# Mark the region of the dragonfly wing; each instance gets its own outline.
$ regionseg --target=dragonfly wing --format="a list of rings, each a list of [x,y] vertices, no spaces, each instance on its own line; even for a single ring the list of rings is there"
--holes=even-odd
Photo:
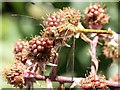
[[[73,42],[70,48],[69,56],[68,59],[66,67],[66,73],[69,74],[71,75],[69,76],[73,76],[74,74],[74,54],[75,42],[75,37],[73,35]]]

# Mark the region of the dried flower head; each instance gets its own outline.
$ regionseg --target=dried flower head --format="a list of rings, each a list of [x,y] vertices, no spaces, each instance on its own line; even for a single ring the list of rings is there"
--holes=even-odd
[[[116,34],[114,34],[110,37],[109,37],[108,41],[107,39],[103,48],[103,52],[105,56],[109,58],[113,58],[117,59],[120,58],[120,49],[119,51],[120,47],[120,39],[119,41],[120,35],[115,33]]]
[[[90,6],[85,9],[84,19],[86,24],[88,24],[90,28],[97,29],[97,27],[100,27],[105,24],[109,22],[108,21],[110,17],[106,14],[106,10],[104,9],[102,4],[98,3],[94,4],[90,4]]]
[[[106,84],[105,76],[99,76],[94,74],[90,74],[89,76],[84,79],[80,82],[81,86],[81,88],[85,89],[96,88],[106,88],[107,87]]]
[[[72,8],[68,7],[69,8],[62,8],[64,9],[59,11],[64,17],[68,22],[76,26],[78,25],[78,22],[80,22],[80,17],[81,15],[79,11],[80,10],[76,10]]]
[[[14,46],[14,52],[15,58],[25,64],[25,63],[27,59],[27,55],[29,50],[29,45],[28,41],[24,41],[20,40],[21,41],[16,42]]]
[[[29,41],[30,51],[30,53],[29,57],[30,55],[33,59],[34,60],[39,62],[44,63],[48,61],[49,61],[50,56],[51,54],[51,50],[53,45],[53,41],[52,41],[45,37],[44,38],[39,36],[35,36],[32,40]]]
[[[9,69],[11,70],[6,69],[5,74],[5,76],[9,84],[14,85],[12,86],[17,87],[21,89],[21,87],[22,89],[25,84],[24,77],[23,78],[23,73],[26,67],[25,66],[25,65],[18,61]]]

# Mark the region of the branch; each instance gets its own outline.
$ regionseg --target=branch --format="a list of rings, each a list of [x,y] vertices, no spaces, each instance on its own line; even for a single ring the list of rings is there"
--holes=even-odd
[[[116,82],[110,81],[107,80],[106,82],[108,86],[113,87],[117,87],[118,88],[119,87],[120,89],[120,82]]]
[[[89,51],[90,54],[92,59],[91,72],[95,74],[97,73],[98,69],[98,61],[96,55],[96,47],[98,42],[98,38],[100,37],[96,36],[95,36],[93,40],[93,42],[91,39],[90,44],[91,49]]]
[[[56,72],[57,74],[57,66],[53,66],[51,71],[49,75],[49,79],[51,80],[55,78],[57,76]],[[58,65],[58,54],[56,53],[54,61],[54,64]]]
[[[61,82],[68,83],[72,83],[77,80],[80,79],[84,79],[82,77],[78,78],[74,77],[76,78],[70,77],[58,76],[56,78],[51,80],[52,81]],[[46,80],[49,76],[36,75],[35,78],[37,80]]]
[[[55,82],[72,83],[79,80],[79,82],[83,79],[85,78],[79,77],[78,79],[77,77],[64,77],[64,76],[57,76],[56,78],[50,81],[55,81]],[[113,81],[106,80],[106,82],[108,87],[120,88],[120,82],[113,82]],[[41,76],[41,75],[37,75],[35,77],[36,80],[44,80],[45,81],[49,76]],[[81,84],[79,83],[79,84]]]

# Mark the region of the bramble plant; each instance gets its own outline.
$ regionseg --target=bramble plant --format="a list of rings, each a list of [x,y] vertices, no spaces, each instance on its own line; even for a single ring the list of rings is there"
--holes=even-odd
[[[93,4],[90,4],[84,11],[84,15],[81,14],[79,10],[73,9],[75,8],[66,7],[57,11],[52,14],[48,15],[48,17],[47,18],[43,20],[44,29],[39,33],[42,35],[36,35],[29,40],[20,40],[14,44],[14,48],[13,51],[15,59],[15,63],[13,65],[10,69],[6,68],[4,72],[4,76],[5,76],[9,84],[13,85],[14,87],[22,89],[25,85],[28,89],[34,88],[32,83],[36,83],[38,80],[42,80],[46,81],[47,88],[53,88],[52,83],[54,81],[61,83],[59,88],[64,88],[61,84],[68,83],[72,83],[72,85],[68,88],[73,88],[77,86],[78,86],[83,89],[89,89],[87,90],[94,89],[105,89],[109,88],[112,90],[111,87],[118,88],[120,88],[120,79],[119,75],[115,73],[114,77],[110,77],[109,80],[106,80],[106,76],[98,74],[99,62],[98,58],[96,54],[96,50],[98,45],[102,45],[103,46],[102,50],[104,55],[108,58],[114,59],[112,60],[117,62],[120,58],[120,49],[119,51],[120,45],[120,35],[108,28],[108,30],[101,30],[104,25],[108,23],[109,25],[109,22],[110,16],[106,14],[106,9],[104,9],[104,5],[101,3],[97,3]],[[57,73],[58,60],[59,52],[59,48],[64,46],[69,47],[73,47],[74,49],[74,46],[70,45],[67,43],[70,39],[71,38],[76,39],[81,38],[90,45],[89,53],[91,57],[91,70],[86,78],[78,77],[70,77],[58,76]],[[48,77],[41,74],[44,72],[48,72],[45,69],[45,65],[47,65],[51,66],[51,71]],[[89,29],[85,29],[80,21],[83,20],[82,22],[87,25]],[[104,42],[100,42],[101,39]],[[90,33],[89,35],[85,33]]]

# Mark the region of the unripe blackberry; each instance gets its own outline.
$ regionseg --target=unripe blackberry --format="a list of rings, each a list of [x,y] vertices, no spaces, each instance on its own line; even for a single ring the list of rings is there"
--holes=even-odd
[[[63,10],[60,9],[58,12],[54,13],[47,18],[48,19],[44,21],[44,25],[47,27],[43,30],[45,31],[41,33],[43,33],[43,36],[48,37],[53,39],[64,38],[68,39],[68,37],[72,37],[70,36],[74,35],[75,26],[77,26],[79,21],[80,21],[80,12],[77,10],[69,8],[63,8]]]
[[[70,7],[68,8],[63,8],[63,10],[60,9],[58,12],[54,13],[47,18],[48,19],[43,22],[46,27],[56,27],[65,23],[66,22],[68,22],[74,25],[78,25],[78,23],[80,20],[80,16],[81,16],[79,11],[74,9],[71,9]]]
[[[5,76],[9,84],[14,85],[12,86],[17,87],[21,89],[21,87],[22,89],[25,84],[24,77],[23,78],[23,73],[26,67],[25,68],[25,64],[24,66],[21,62],[17,62],[9,69],[11,70],[6,70],[5,72]]]
[[[48,17],[47,20],[46,20],[43,22],[46,27],[56,27],[64,23],[65,21],[65,19],[62,14],[54,13]]]
[[[84,19],[86,24],[88,24],[90,28],[97,29],[97,27],[99,27],[107,23],[108,23],[109,18],[110,18],[106,13],[105,9],[103,9],[102,4],[93,4],[95,5],[91,5],[85,9]]]
[[[120,36],[117,34],[115,34],[111,37],[114,37],[110,39],[105,41],[105,44],[103,48],[103,54],[108,58],[116,59],[120,58],[120,39],[119,41]]]
[[[29,50],[29,45],[28,41],[24,41],[20,40],[21,41],[16,42],[14,46],[14,52],[15,58],[25,64],[25,63],[27,59],[27,55]]]
[[[30,51],[30,53],[34,60],[38,60],[36,61],[43,63],[47,62],[50,56],[51,49],[53,44],[53,41],[49,40],[50,39],[43,37],[45,38],[43,38],[39,36],[35,36],[32,40],[29,41]]]
[[[85,89],[96,88],[106,88],[106,81],[104,76],[100,76],[91,74],[89,76],[84,79],[80,82],[81,84],[81,88]]]

